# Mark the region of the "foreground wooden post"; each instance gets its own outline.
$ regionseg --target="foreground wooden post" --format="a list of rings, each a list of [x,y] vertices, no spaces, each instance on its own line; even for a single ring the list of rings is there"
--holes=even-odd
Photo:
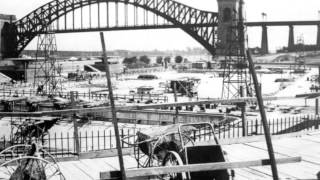
[[[242,127],[242,136],[245,137],[248,135],[247,119],[246,118],[246,102],[242,102],[244,103],[239,103],[239,104],[241,111]],[[240,97],[243,98],[244,96],[244,90],[243,86],[240,86]]]
[[[317,97],[315,100],[315,115],[319,115],[319,100]]]
[[[76,154],[79,155],[80,153],[80,149],[78,133],[78,126],[75,116],[77,114],[73,113],[75,114],[72,114],[72,118],[74,129],[74,133],[73,138],[74,136],[74,140],[75,144],[74,142],[75,148],[74,146]],[[73,91],[71,91],[70,94],[71,104],[73,110],[75,107],[75,95]]]
[[[103,53],[103,58],[105,66],[107,82],[109,94],[109,98],[111,107],[112,117],[112,122],[113,122],[116,139],[116,143],[117,147],[119,162],[122,178],[122,180],[126,180],[126,175],[123,158],[122,149],[120,139],[120,137],[118,125],[116,114],[115,104],[114,103],[112,86],[110,74],[109,66],[107,58],[106,49],[105,45],[104,36],[103,32],[100,32],[100,35]]]
[[[177,105],[175,108],[175,112],[174,123],[173,121],[174,124],[179,123],[178,116],[179,112],[178,107]],[[177,85],[175,81],[174,84],[174,99],[176,103],[178,101],[177,96]]]
[[[264,108],[263,100],[262,95],[260,90],[258,81],[254,66],[250,51],[248,50],[247,49],[247,53],[249,65],[249,69],[251,73],[253,80],[254,85],[257,99],[259,107],[261,118],[265,134],[266,142],[270,159],[271,166],[273,177],[274,180],[278,180],[279,179],[278,174],[277,167],[275,159],[273,147],[269,129],[265,111]]]
[[[318,97],[316,97],[315,102],[315,115],[319,115],[319,101]],[[318,80],[317,78],[318,82],[318,87],[320,87],[320,66],[318,66]],[[318,92],[318,88],[316,88],[316,92]]]

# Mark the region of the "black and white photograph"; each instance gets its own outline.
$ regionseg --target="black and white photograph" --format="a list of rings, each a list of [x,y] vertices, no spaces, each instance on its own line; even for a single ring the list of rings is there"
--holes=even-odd
[[[0,180],[269,180],[320,180],[320,0],[0,0]]]

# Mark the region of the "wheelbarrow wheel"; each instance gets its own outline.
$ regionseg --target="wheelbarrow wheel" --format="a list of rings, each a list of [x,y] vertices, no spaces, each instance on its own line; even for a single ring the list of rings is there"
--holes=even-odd
[[[168,151],[168,152],[162,163],[162,166],[174,166],[183,165],[183,162],[181,158],[177,152],[173,151]],[[161,179],[164,180],[186,180],[187,178],[186,173],[182,172],[184,173],[170,173],[162,176]]]

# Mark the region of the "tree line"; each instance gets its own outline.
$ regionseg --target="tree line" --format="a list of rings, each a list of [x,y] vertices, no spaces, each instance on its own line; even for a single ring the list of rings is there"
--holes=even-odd
[[[137,68],[146,67],[150,65],[151,64],[151,60],[148,56],[144,55],[145,56],[136,57],[138,56],[128,57],[124,58],[123,63],[124,64],[129,68]],[[156,59],[156,64],[160,64],[163,66],[167,66],[167,64],[171,63],[171,57],[169,56],[164,56],[166,57],[161,56],[157,56]],[[181,55],[178,55],[174,57],[174,62],[179,64],[183,62],[188,62],[188,60],[187,59],[182,57]]]

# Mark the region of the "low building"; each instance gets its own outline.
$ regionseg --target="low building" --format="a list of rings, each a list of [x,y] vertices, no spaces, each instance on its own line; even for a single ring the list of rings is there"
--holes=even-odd
[[[141,95],[146,94],[151,94],[151,92],[154,88],[150,86],[141,86],[137,88],[137,94]]]
[[[191,65],[192,69],[208,69],[209,65],[210,67],[209,63],[211,62],[203,61],[196,61],[198,62],[193,62]]]

